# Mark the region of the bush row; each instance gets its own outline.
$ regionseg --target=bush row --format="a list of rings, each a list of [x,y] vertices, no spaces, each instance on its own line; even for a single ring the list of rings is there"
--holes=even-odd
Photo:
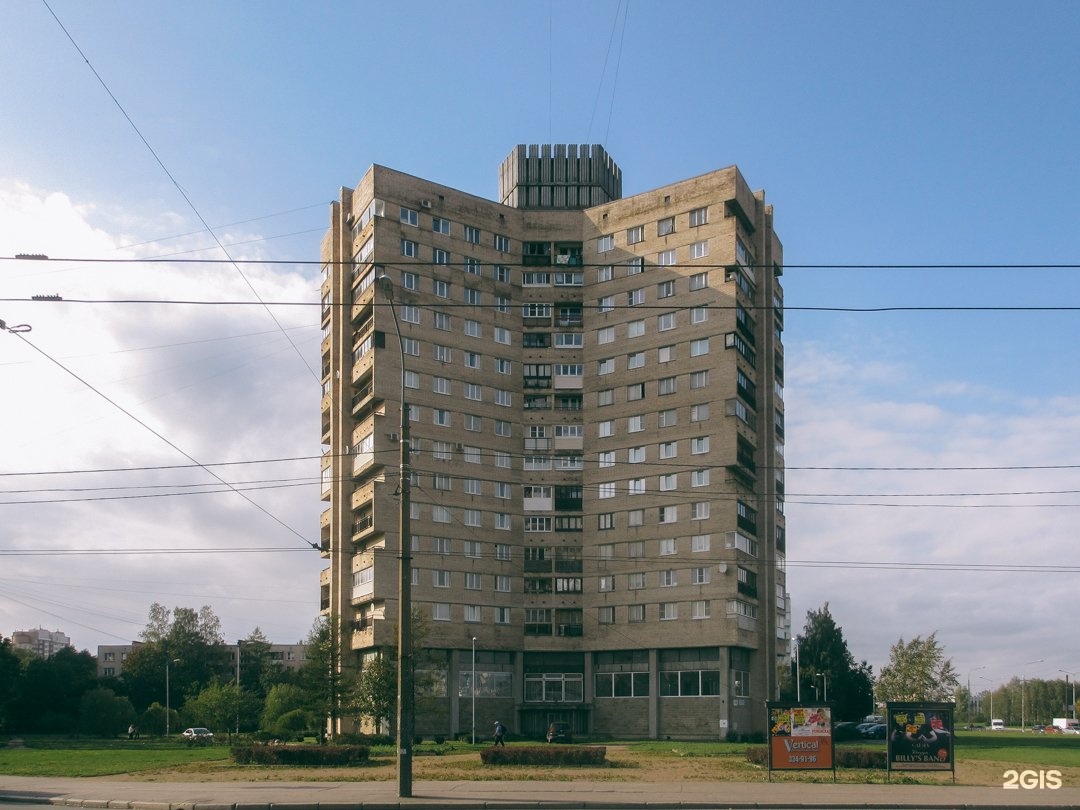
[[[837,748],[834,753],[836,768],[867,769],[879,769],[883,770],[887,768],[886,751],[860,748]],[[750,763],[764,767],[768,767],[768,748],[753,746],[746,749],[746,758]]]
[[[480,752],[482,763],[486,765],[527,765],[550,766],[605,766],[606,748],[599,746],[573,746],[545,745],[539,746],[487,747]]]
[[[230,752],[235,762],[239,764],[300,766],[305,767],[327,767],[365,764],[369,757],[369,748],[361,745],[337,745],[315,746],[287,745],[247,745],[230,748]]]

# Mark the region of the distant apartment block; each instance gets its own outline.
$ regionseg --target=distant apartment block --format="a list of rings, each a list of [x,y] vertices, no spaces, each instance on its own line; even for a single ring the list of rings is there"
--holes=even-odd
[[[70,637],[59,631],[50,631],[43,628],[38,628],[32,630],[16,631],[12,633],[11,640],[14,647],[28,651],[40,657],[46,658],[50,657],[61,649],[72,646]]]
[[[120,677],[123,672],[124,663],[131,652],[139,646],[142,642],[133,642],[127,645],[102,645],[97,647],[97,677]],[[269,659],[290,670],[298,670],[306,660],[307,644],[278,644],[270,643]],[[238,644],[222,645],[229,651],[235,668],[238,652]],[[241,665],[244,660],[241,654]]]
[[[455,734],[470,730],[474,695],[481,729],[500,719],[516,734],[540,737],[551,721],[569,721],[577,734],[714,739],[763,730],[762,702],[777,695],[777,667],[787,656],[790,621],[785,566],[782,246],[773,229],[773,210],[733,166],[623,198],[621,170],[600,146],[517,146],[500,167],[498,202],[376,165],[334,202],[322,248],[322,546],[321,609],[342,628],[348,667],[392,650],[396,642],[399,538],[398,437],[402,388],[411,418],[411,508],[412,598],[426,632],[417,732]],[[394,312],[374,281],[383,274],[393,282]]]

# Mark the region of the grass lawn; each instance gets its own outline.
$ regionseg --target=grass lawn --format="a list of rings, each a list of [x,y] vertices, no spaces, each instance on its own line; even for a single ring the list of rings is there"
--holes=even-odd
[[[53,776],[76,777],[103,776],[161,770],[184,766],[193,763],[229,760],[228,746],[190,747],[181,743],[167,743],[149,740],[127,741],[61,739],[57,738],[25,738],[25,748],[0,748],[0,773],[25,776]]]

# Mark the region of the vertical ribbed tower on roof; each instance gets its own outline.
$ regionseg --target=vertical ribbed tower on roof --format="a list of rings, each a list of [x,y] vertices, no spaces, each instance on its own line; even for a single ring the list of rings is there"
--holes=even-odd
[[[618,166],[602,146],[584,144],[530,145],[518,144],[500,166],[500,199],[503,204],[522,209],[584,209],[620,199],[622,195],[622,173]]]

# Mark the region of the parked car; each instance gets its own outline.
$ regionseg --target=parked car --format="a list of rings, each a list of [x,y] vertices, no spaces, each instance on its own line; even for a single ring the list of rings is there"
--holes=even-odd
[[[1044,733],[1046,728],[1046,727],[1042,725],[1037,724],[1033,725],[1031,729],[1033,733]]]
[[[1049,734],[1059,734],[1064,733],[1061,729],[1053,725],[1049,726],[1038,727],[1042,733]],[[1033,731],[1036,731],[1035,727],[1033,727]]]
[[[853,722],[838,722],[833,727],[833,737],[834,741],[841,741],[859,739],[861,735],[857,724]]]
[[[864,739],[885,739],[887,727],[887,724],[872,724],[861,733]]]
[[[208,745],[213,743],[213,733],[208,729],[204,727],[193,727],[187,729],[182,733],[182,737],[188,745]]]
[[[1003,720],[995,718],[991,720],[991,725],[990,727],[992,731],[1006,731],[1005,725]]]
[[[570,723],[566,722],[553,722],[549,725],[546,737],[548,743],[558,742],[559,743],[568,743],[572,742],[572,731]]]

